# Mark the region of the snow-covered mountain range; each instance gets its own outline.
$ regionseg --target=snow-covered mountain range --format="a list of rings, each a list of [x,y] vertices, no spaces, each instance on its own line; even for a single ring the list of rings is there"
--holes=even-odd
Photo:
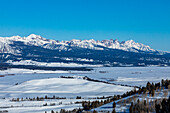
[[[155,50],[150,47],[150,46],[142,44],[143,43],[137,43],[132,40],[124,41],[120,42],[116,39],[98,41],[92,39],[90,40],[79,40],[73,39],[70,41],[60,41],[47,39],[40,36],[38,35],[32,34],[27,37],[14,36],[10,37],[0,37],[0,58],[1,62],[0,65],[4,65],[4,63],[10,64],[27,65],[35,65],[39,63],[40,62],[47,65],[52,65],[50,64],[45,64],[48,63],[52,63],[57,65],[59,63],[69,63],[89,65],[95,65],[116,66],[146,66],[150,65],[169,66],[170,64],[170,54],[167,52]]]
[[[46,39],[38,35],[32,34],[27,37],[14,36],[10,37],[0,37],[0,52],[3,53],[19,53],[22,51],[16,50],[17,49],[11,47],[10,44],[13,44],[13,42],[19,41],[24,43],[26,45],[30,45],[39,46],[45,48],[54,50],[57,49],[64,50],[68,50],[68,47],[75,47],[91,49],[98,50],[104,50],[104,48],[116,49],[125,50],[123,51],[138,52],[142,52],[140,51],[147,52],[155,52],[157,51],[153,49],[147,45],[141,44],[142,43],[137,43],[132,40],[131,40],[120,42],[116,39],[117,40],[110,39],[112,40],[106,40],[98,41],[98,40],[96,41],[92,39],[90,40],[79,40],[73,39],[70,41],[59,41]]]

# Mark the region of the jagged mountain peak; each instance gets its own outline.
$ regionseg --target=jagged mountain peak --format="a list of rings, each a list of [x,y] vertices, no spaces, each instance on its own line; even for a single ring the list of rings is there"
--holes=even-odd
[[[30,39],[42,39],[44,38],[39,35],[31,34],[25,38]]]
[[[40,35],[32,34],[31,34],[27,37],[42,37]]]

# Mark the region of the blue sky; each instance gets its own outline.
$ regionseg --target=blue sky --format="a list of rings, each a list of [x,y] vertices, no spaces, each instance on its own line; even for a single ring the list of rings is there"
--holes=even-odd
[[[117,39],[121,41],[126,40],[132,39],[138,42],[146,44],[151,46],[152,48],[160,50],[170,51],[170,0],[0,0],[0,36],[11,36],[15,35],[26,36],[33,33],[37,34],[49,39],[63,40],[80,39],[94,39],[98,40],[109,39]]]

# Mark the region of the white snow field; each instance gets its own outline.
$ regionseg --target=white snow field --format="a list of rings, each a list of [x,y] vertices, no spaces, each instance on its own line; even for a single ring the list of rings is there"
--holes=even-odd
[[[48,78],[46,79],[40,79],[27,81],[17,85],[12,86],[8,88],[1,89],[0,94],[0,98],[4,97],[7,99],[0,99],[0,106],[1,110],[7,110],[11,112],[15,111],[15,113],[20,112],[24,113],[27,112],[33,112],[33,113],[37,112],[41,112],[55,110],[59,111],[61,109],[72,109],[81,107],[81,104],[75,104],[73,103],[77,101],[83,101],[82,99],[76,100],[77,95],[87,99],[88,101],[88,98],[98,97],[107,96],[112,96],[115,94],[120,94],[124,93],[133,89],[132,87],[125,87],[117,85],[113,85],[102,83],[88,81],[81,78],[70,79],[62,78]],[[54,97],[52,96],[59,97],[65,97],[68,99],[58,99],[60,100],[54,99],[42,101],[23,101],[17,102],[9,101],[13,98],[26,98],[26,97],[30,98],[37,97],[45,97],[46,95],[49,97]],[[50,105],[50,103],[55,103],[55,105],[54,106],[44,106],[42,105],[46,103]],[[59,103],[62,102],[61,106]],[[70,99],[70,98],[74,98],[75,99]],[[69,104],[72,102],[73,104]]]
[[[54,96],[65,97],[73,98],[77,96],[87,97],[108,96],[112,96],[115,94],[120,94],[124,93],[133,89],[132,87],[125,87],[117,85],[113,85],[102,83],[97,82],[93,82],[81,79],[82,78],[77,79],[55,78],[50,78],[48,79],[40,79],[27,81],[23,83],[16,85],[13,86],[5,89],[1,89],[0,94],[1,97],[15,97],[13,98],[21,97],[19,98],[26,97],[35,97],[39,96],[41,97],[45,97],[45,95],[51,96],[56,95]]]
[[[170,67],[100,67],[98,68],[94,68],[94,72],[92,73],[87,74],[84,76],[87,76],[91,78],[100,80],[107,81],[112,83],[128,85],[137,86],[146,86],[146,84],[148,81],[156,83],[161,81],[161,79],[170,79]],[[80,73],[79,76],[81,75]]]
[[[89,97],[111,96],[115,94],[121,94],[129,90],[133,89],[133,87],[127,87],[116,85],[107,84],[87,81],[82,79],[81,77],[87,76],[94,79],[105,81],[118,84],[122,84],[136,86],[145,86],[148,81],[153,82],[159,82],[163,79],[170,79],[170,67],[98,67],[91,71],[49,71],[31,70],[13,69],[2,71],[1,69],[0,73],[1,77],[0,78],[0,111],[6,110],[10,113],[43,113],[46,111],[50,112],[51,110],[58,111],[61,109],[68,109],[72,110],[72,109],[81,107],[81,104],[76,104],[73,102],[87,100],[93,101]],[[9,101],[13,98],[20,97],[35,97],[39,96],[40,97],[46,95],[53,96],[53,95],[61,97],[69,97],[66,99],[59,99],[61,100],[56,99],[40,101],[21,101],[17,102]],[[59,78],[59,76],[74,76],[76,79],[69,79]],[[86,98],[84,99],[76,99],[75,100],[76,96],[81,96]],[[55,106],[50,106],[50,103],[55,103]],[[46,102],[48,106],[43,106]],[[5,97],[5,99],[2,98]],[[74,99],[69,99],[72,98]]]

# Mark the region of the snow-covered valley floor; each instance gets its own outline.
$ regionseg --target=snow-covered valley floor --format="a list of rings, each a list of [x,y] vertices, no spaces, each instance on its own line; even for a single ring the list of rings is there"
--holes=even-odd
[[[81,107],[81,103],[75,104],[76,101],[81,102],[85,100],[90,101],[97,100],[91,98],[98,97],[107,96],[111,96],[125,93],[125,92],[133,89],[133,87],[128,87],[117,85],[108,84],[89,81],[81,79],[82,77],[87,76],[91,78],[117,84],[122,84],[136,86],[145,86],[148,81],[153,82],[160,82],[161,79],[170,79],[170,67],[98,67],[91,71],[84,72],[68,71],[41,71],[23,70],[13,69],[4,71],[0,71],[0,75],[4,75],[0,79],[0,111],[7,110],[11,113],[43,113],[46,111],[50,112],[52,110],[58,111],[61,109],[72,109]],[[16,102],[10,100],[13,98],[18,98],[16,97],[22,98],[37,97],[43,97],[46,95],[51,96],[66,97],[66,99],[49,99],[42,101],[22,101]],[[58,78],[61,76],[74,76],[74,79]],[[80,96],[84,99],[76,99],[77,96]],[[48,106],[43,106],[46,102]]]

